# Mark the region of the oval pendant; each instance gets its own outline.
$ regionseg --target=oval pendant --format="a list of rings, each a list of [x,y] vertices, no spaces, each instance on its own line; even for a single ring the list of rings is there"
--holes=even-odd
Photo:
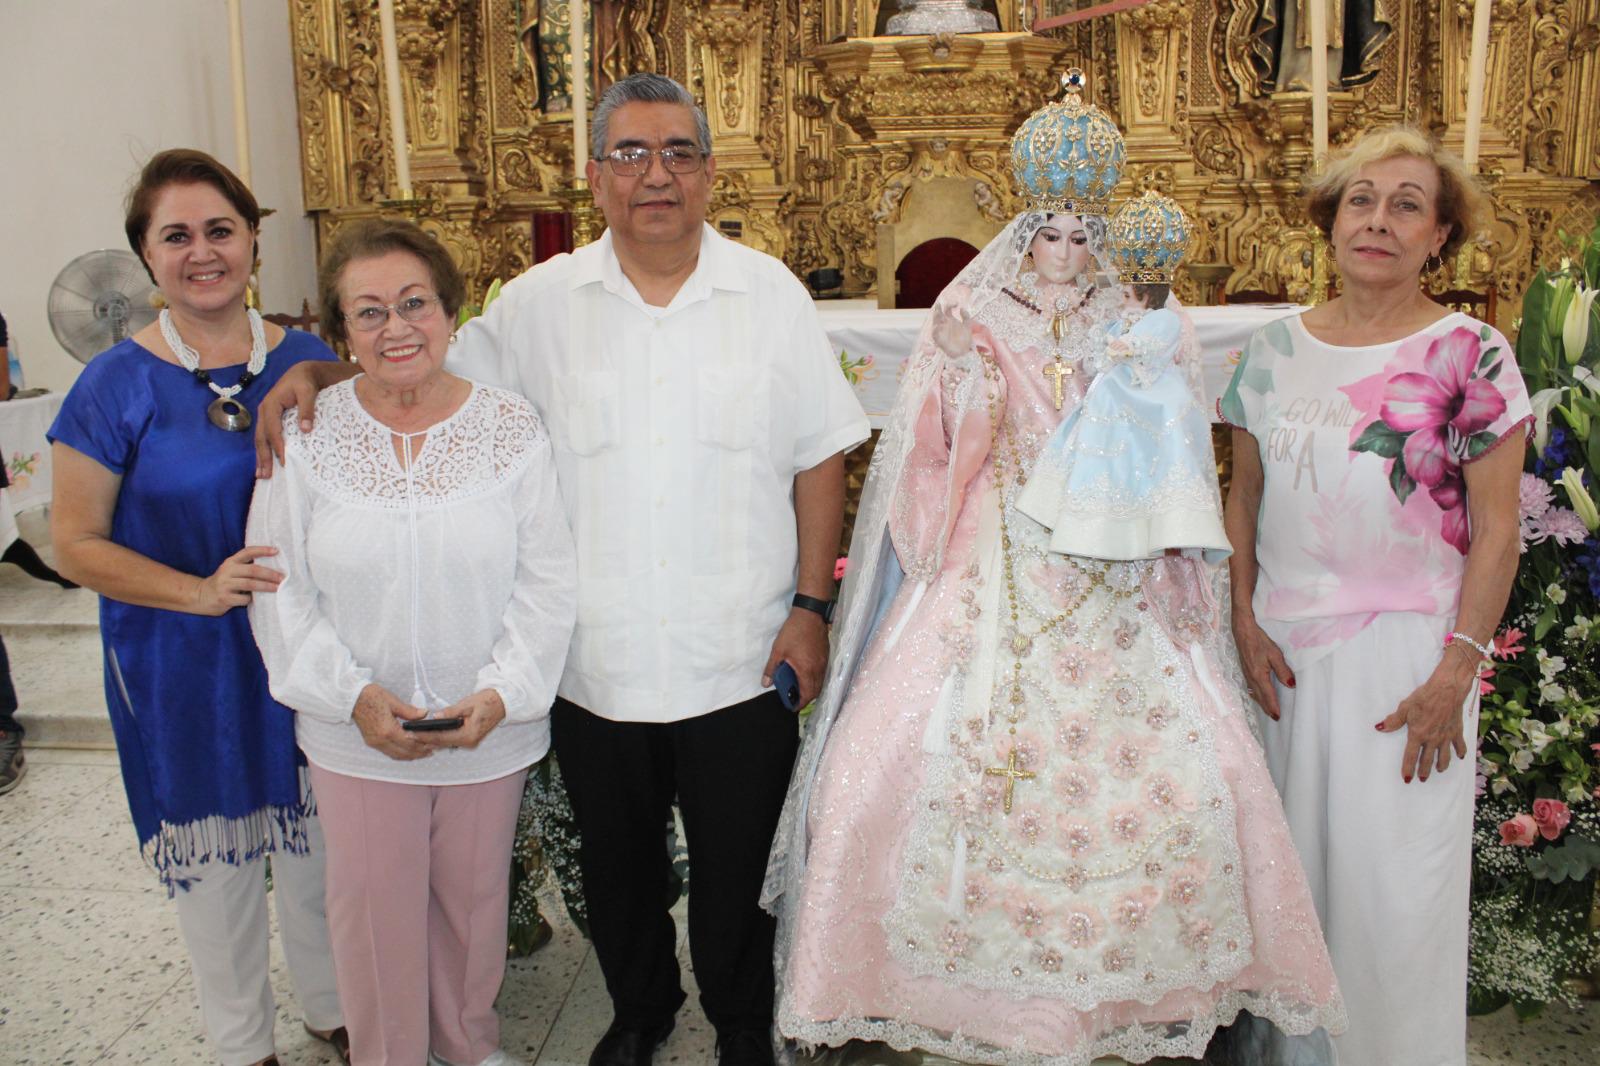
[[[252,423],[251,416],[244,406],[231,397],[218,397],[207,408],[208,419],[217,428],[232,432],[242,432],[248,430]]]

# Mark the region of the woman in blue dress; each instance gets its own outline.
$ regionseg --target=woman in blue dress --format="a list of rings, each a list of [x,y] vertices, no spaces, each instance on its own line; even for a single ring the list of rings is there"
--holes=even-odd
[[[326,934],[321,836],[295,739],[293,714],[273,700],[244,608],[253,592],[273,590],[279,575],[255,562],[274,549],[244,544],[245,523],[254,485],[250,407],[295,362],[334,357],[317,337],[264,323],[244,302],[261,215],[254,197],[237,177],[205,153],[181,149],[159,153],[144,168],[128,199],[125,232],[166,301],[158,321],[97,356],[78,377],[50,431],[54,462],[53,539],[61,571],[100,594],[107,702],[140,851],[175,898],[205,1027],[223,1066],[275,1063],[264,862],[270,854],[282,945],[307,1029],[345,1054],[346,1042]]]

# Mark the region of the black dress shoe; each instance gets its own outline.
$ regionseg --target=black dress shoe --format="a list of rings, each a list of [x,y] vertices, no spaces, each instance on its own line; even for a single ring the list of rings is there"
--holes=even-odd
[[[769,1032],[753,1029],[732,1030],[718,1037],[716,1049],[719,1065],[724,1066],[775,1066],[775,1058]]]
[[[653,1052],[664,1043],[674,1028],[675,1021],[670,1020],[652,1030],[626,1026],[614,1020],[604,1035],[595,1047],[589,1059],[589,1066],[651,1066]]]

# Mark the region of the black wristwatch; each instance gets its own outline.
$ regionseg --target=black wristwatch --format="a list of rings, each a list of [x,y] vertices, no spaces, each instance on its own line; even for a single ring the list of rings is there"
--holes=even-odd
[[[830,600],[825,600],[797,593],[793,599],[791,606],[808,610],[816,613],[822,617],[825,623],[832,624],[836,601]]]

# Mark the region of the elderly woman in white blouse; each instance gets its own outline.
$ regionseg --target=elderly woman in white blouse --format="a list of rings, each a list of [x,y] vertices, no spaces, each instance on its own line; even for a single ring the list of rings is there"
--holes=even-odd
[[[297,739],[307,758],[327,841],[327,918],[354,1062],[484,1066],[506,1064],[494,1004],[503,976],[511,847],[526,771],[549,747],[548,719],[575,618],[575,556],[545,429],[525,398],[453,376],[442,367],[465,286],[446,249],[410,222],[366,221],[342,229],[323,259],[320,281],[323,329],[329,341],[346,341],[360,373],[318,396],[313,430],[286,423],[285,467],[256,490],[246,540],[278,549],[267,561],[287,574],[276,592],[255,597],[249,612],[276,699],[297,711]]]

